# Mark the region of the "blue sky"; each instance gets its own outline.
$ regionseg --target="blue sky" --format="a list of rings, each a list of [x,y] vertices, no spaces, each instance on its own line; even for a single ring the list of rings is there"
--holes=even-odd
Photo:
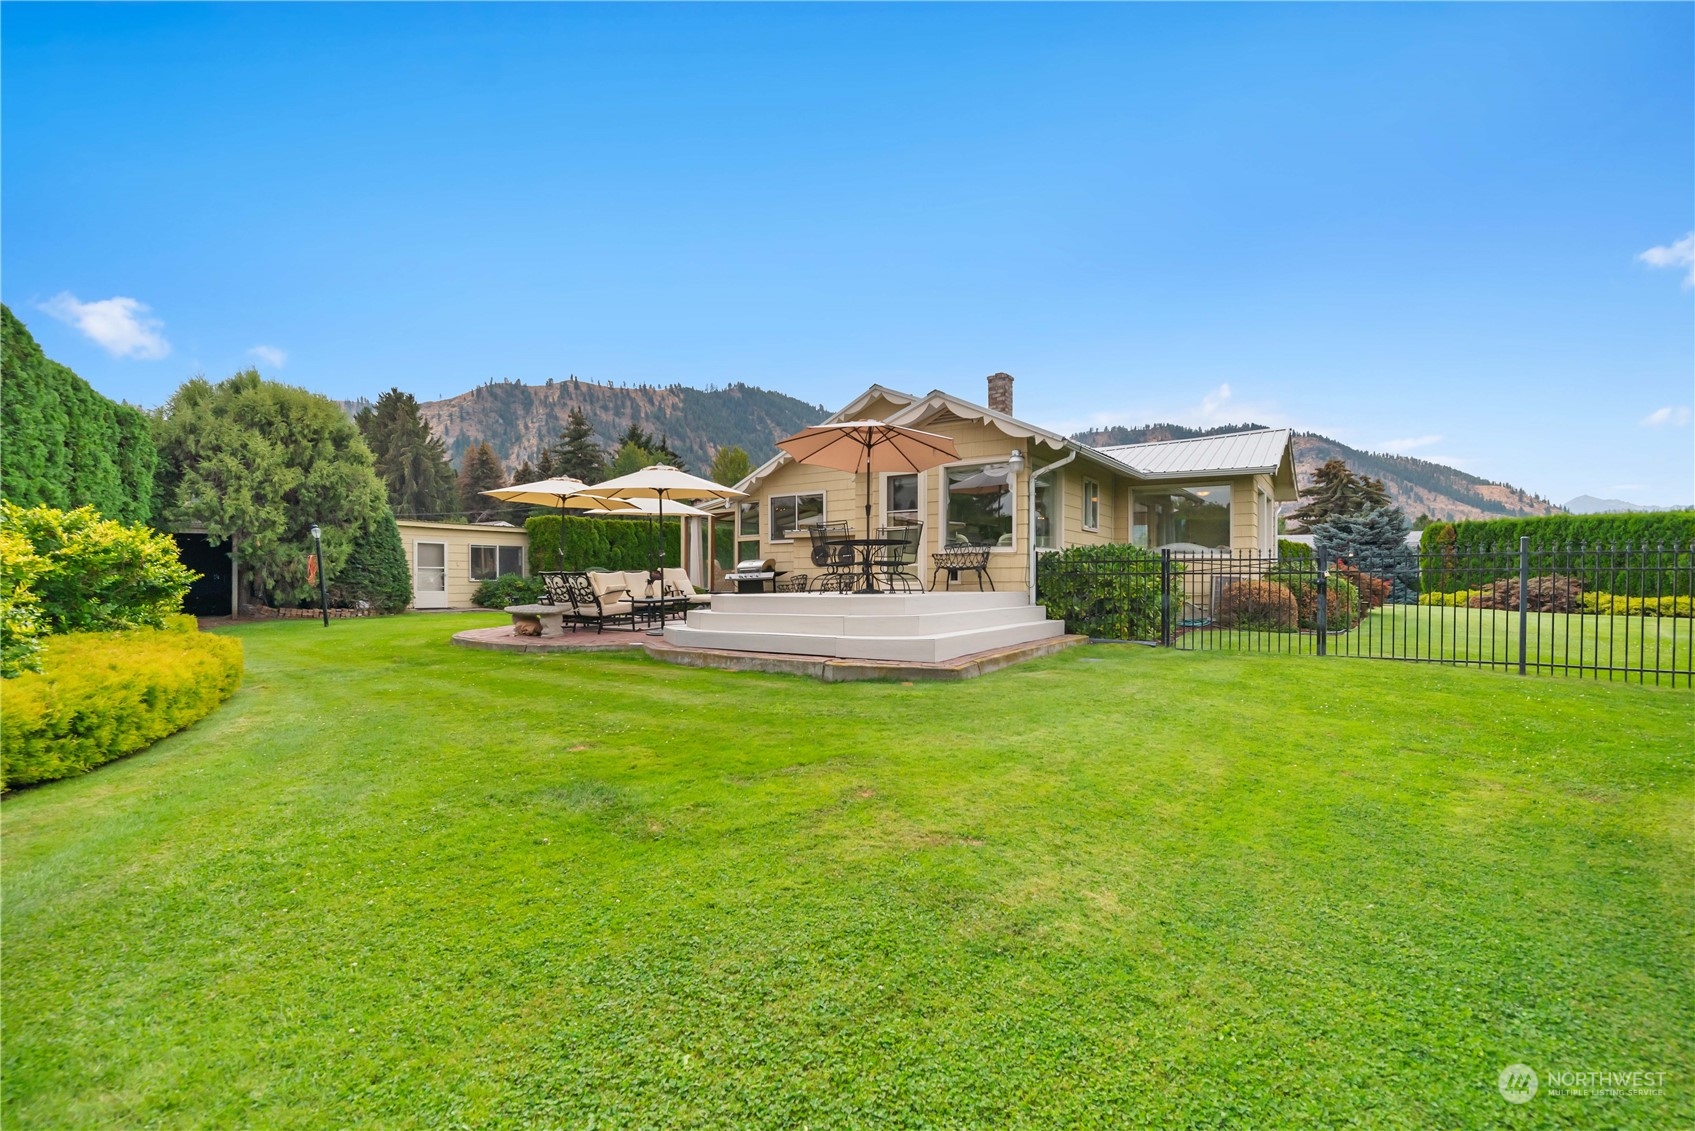
[[[1255,420],[1319,430],[1350,443],[1442,460],[1562,500],[1585,491],[1665,504],[1695,498],[1691,419],[1695,324],[1688,235],[1695,226],[1695,9],[1688,5],[1315,6],[9,5],[0,10],[0,294],[54,355],[112,396],[154,405],[195,372],[219,378],[244,366],[336,396],[372,395],[393,384],[432,399],[493,379],[761,384],[834,407],[871,382],[981,396],[987,372],[1016,374],[1018,415],[1054,426]]]

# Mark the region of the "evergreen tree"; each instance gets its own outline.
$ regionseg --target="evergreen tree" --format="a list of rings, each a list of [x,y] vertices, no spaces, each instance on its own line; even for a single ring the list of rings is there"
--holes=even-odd
[[[433,435],[428,423],[423,419],[414,396],[393,388],[380,396],[374,406],[361,409],[355,420],[373,454],[376,472],[384,482],[391,507],[402,517],[444,518],[458,508],[457,480],[441,439]]]
[[[714,454],[708,477],[721,485],[733,485],[749,475],[752,469],[750,458],[745,450],[738,446],[732,445],[719,448]]]
[[[504,503],[499,518],[518,526],[522,526],[533,511],[531,504],[517,503]],[[511,481],[513,485],[533,482],[543,477],[526,459],[513,474]]]
[[[572,477],[589,485],[605,479],[606,463],[605,453],[594,440],[592,427],[580,407],[573,407],[570,412],[568,422],[551,454],[554,474]]]
[[[551,449],[544,448],[541,453],[535,469],[537,479],[555,478],[556,472]]]
[[[314,595],[307,581],[306,559],[311,550],[310,526],[321,525],[325,579],[334,584],[353,550],[388,513],[385,489],[373,470],[372,457],[357,428],[335,403],[319,394],[265,380],[251,368],[215,385],[199,377],[185,383],[158,413],[153,427],[159,455],[158,498],[166,521],[202,524],[213,540],[234,539],[242,573],[252,590],[278,604],[293,604]]]
[[[1303,505],[1289,517],[1308,531],[1318,524],[1340,516],[1357,515],[1373,508],[1389,508],[1390,503],[1382,481],[1358,475],[1342,459],[1330,459],[1314,472],[1312,484],[1302,493]]]
[[[393,514],[386,511],[373,520],[364,537],[357,540],[344,566],[327,585],[329,599],[339,607],[355,608],[367,606],[383,613],[402,612],[412,600],[412,581],[403,543]]]
[[[504,505],[498,501],[480,493],[483,491],[506,486],[504,471],[489,445],[485,441],[467,450],[458,479],[460,506],[470,522],[486,522],[495,520]]]
[[[1415,550],[1405,540],[1411,528],[1402,510],[1387,506],[1372,506],[1358,513],[1340,515],[1312,526],[1315,548],[1368,574],[1389,580],[1391,585],[1390,601],[1396,603],[1416,603],[1418,572]]]

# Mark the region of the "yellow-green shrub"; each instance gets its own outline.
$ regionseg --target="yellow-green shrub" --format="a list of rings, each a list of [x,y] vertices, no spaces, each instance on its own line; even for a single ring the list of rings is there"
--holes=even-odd
[[[1418,603],[1425,606],[1466,607],[1473,598],[1481,595],[1482,590],[1466,589],[1447,593],[1435,592],[1420,593]]]
[[[58,635],[44,640],[41,672],[24,674],[5,682],[0,713],[0,784],[7,788],[71,776],[140,749],[203,718],[234,692],[240,682],[244,663],[238,639],[194,631],[192,617],[173,618],[167,628]]]
[[[1677,618],[1695,618],[1695,598],[1687,596],[1634,597],[1602,593],[1584,593],[1581,598],[1585,612],[1609,615],[1642,616]]]

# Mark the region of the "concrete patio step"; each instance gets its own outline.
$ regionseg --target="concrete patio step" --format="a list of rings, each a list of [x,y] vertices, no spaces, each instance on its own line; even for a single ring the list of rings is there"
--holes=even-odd
[[[691,611],[688,617],[688,627],[725,632],[774,632],[782,634],[865,636],[922,636],[1046,620],[1043,608],[1020,603],[1012,606],[938,611],[874,613],[862,612],[857,615],[804,612],[729,612],[716,609]]]
[[[1059,637],[1064,634],[1063,622],[1028,618],[1011,623],[918,635],[875,635],[757,631],[726,631],[676,624],[665,629],[665,639],[676,646],[847,658],[908,661],[933,663],[1003,647]]]

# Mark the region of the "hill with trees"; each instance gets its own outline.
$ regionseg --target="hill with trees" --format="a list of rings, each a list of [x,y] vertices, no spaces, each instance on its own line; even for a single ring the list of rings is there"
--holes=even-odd
[[[707,390],[683,386],[613,386],[571,379],[538,385],[493,381],[449,399],[419,403],[419,412],[457,467],[467,449],[486,442],[502,467],[539,466],[543,454],[557,449],[576,408],[592,429],[592,439],[612,460],[633,426],[679,456],[691,471],[704,475],[721,447],[741,446],[757,465],[775,454],[774,441],[824,419],[830,410],[778,393],[739,383]],[[343,402],[350,413],[364,407],[364,402]]]
[[[1511,485],[1478,477],[1448,466],[1408,456],[1362,451],[1315,433],[1296,432],[1293,440],[1298,481],[1303,489],[1311,485],[1316,471],[1330,460],[1339,459],[1359,475],[1381,481],[1391,503],[1412,517],[1423,515],[1446,521],[1485,518],[1557,514],[1560,508],[1549,501]],[[1172,424],[1157,424],[1138,427],[1113,426],[1074,434],[1073,439],[1096,447],[1193,438],[1266,427],[1246,422],[1201,429]]]

